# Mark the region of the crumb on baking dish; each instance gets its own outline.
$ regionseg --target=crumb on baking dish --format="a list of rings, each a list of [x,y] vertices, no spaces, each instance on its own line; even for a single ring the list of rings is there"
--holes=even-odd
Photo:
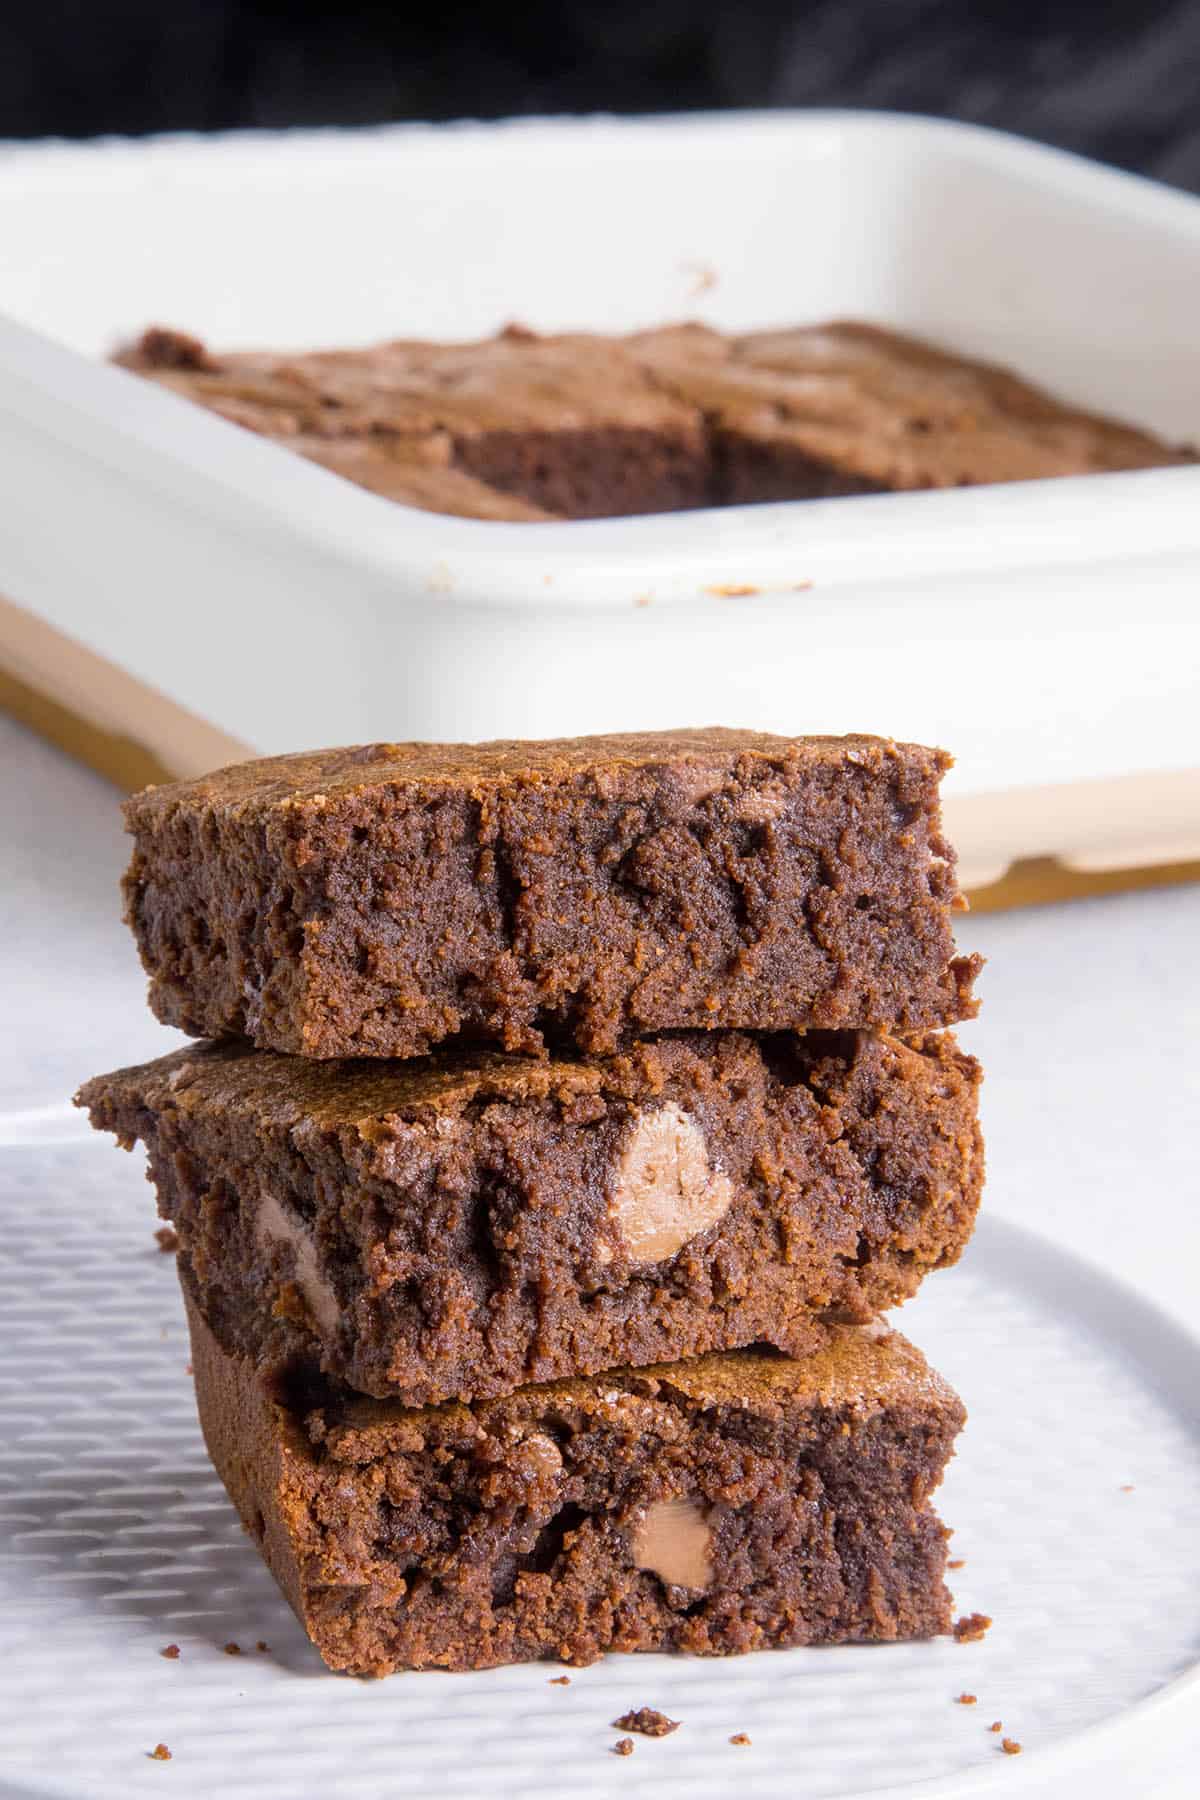
[[[965,1566],[965,1559],[961,1558],[949,1560],[946,1565],[948,1570],[959,1570]]]
[[[745,1732],[740,1732],[731,1736],[729,1740],[731,1745],[750,1747],[752,1743],[751,1739]]]
[[[704,590],[713,597],[732,598],[758,596],[762,590],[757,585],[744,583],[723,583],[710,585]]]
[[[983,1639],[993,1622],[991,1617],[978,1612],[973,1612],[958,1619],[952,1627],[954,1640],[959,1643],[970,1643]]]
[[[180,1655],[180,1648],[178,1644],[174,1643],[170,1643],[160,1651],[160,1655],[167,1659],[177,1659]]]
[[[172,1754],[168,1747],[165,1743],[159,1742],[151,1752],[146,1753],[149,1759],[162,1761],[171,1760]]]
[[[613,1753],[619,1756],[626,1757],[633,1753],[634,1747],[632,1739],[628,1737],[623,1737],[615,1742],[612,1748]]]
[[[549,1678],[549,1685],[561,1685],[563,1686],[570,1685],[571,1678],[567,1675],[561,1675],[557,1677]]]
[[[173,1254],[178,1250],[179,1242],[177,1232],[170,1226],[164,1226],[157,1229],[154,1234],[159,1251],[165,1254]]]
[[[652,1737],[661,1737],[672,1733],[679,1728],[679,1723],[655,1708],[642,1707],[630,1711],[613,1721],[614,1728]]]
[[[223,1647],[224,1653],[228,1656],[240,1656],[242,1653],[240,1645],[234,1641],[229,1641]]]
[[[999,1720],[995,1720],[988,1727],[989,1732],[994,1733],[999,1733],[1002,1729],[1002,1722]]]
[[[697,262],[685,262],[679,265],[681,272],[690,277],[690,285],[688,291],[688,299],[695,298],[715,287],[720,279],[717,270],[709,264]]]
[[[261,1653],[269,1653],[270,1647],[266,1641],[260,1639],[256,1643],[256,1650]]]
[[[957,1703],[963,1705],[973,1705],[977,1703],[977,1696],[972,1693],[962,1692],[956,1698]]]
[[[1006,1737],[1001,1740],[1000,1749],[1007,1755],[1013,1755],[1020,1754],[1022,1750],[1022,1746],[1020,1742],[1010,1738]]]

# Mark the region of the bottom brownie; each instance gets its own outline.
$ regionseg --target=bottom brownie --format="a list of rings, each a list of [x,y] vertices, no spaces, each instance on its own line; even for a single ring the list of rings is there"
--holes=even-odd
[[[549,1656],[582,1665],[613,1649],[725,1654],[779,1646],[928,1637],[948,1629],[950,1604],[943,1582],[946,1532],[929,1504],[965,1415],[959,1400],[903,1338],[882,1326],[838,1327],[828,1347],[801,1361],[749,1350],[525,1388],[497,1400],[416,1409],[360,1397],[299,1369],[268,1383],[249,1361],[226,1355],[189,1305],[199,1414],[211,1456],[246,1525],[325,1662],[335,1669],[380,1676],[401,1668],[471,1669]]]

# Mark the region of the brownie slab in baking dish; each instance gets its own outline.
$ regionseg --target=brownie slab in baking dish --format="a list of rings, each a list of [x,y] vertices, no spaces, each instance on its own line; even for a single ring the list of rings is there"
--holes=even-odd
[[[446,514],[510,520],[583,519],[860,493],[949,487],[1171,465],[1194,458],[1144,431],[1065,404],[1004,368],[956,355],[892,330],[851,320],[731,335],[694,323],[612,338],[586,333],[543,337],[518,326],[475,344],[389,342],[365,350],[218,354],[184,333],[153,328],[118,358],[125,366],[385,497]]]

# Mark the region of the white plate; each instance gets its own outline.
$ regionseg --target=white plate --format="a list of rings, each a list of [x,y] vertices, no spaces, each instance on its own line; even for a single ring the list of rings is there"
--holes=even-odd
[[[242,1532],[203,1454],[186,1368],[188,1354],[171,1260],[157,1252],[140,1157],[123,1159],[98,1142],[0,1150],[4,1255],[0,1279],[0,1758],[10,1800],[163,1794],[262,1800],[524,1796],[536,1800],[619,1791],[707,1798],[746,1784],[759,1799],[890,1793],[912,1796],[1002,1792],[1152,1796],[1186,1765],[1200,1644],[1200,1346],[1128,1291],[1013,1226],[985,1220],[961,1270],[932,1280],[900,1322],[963,1393],[972,1415],[939,1503],[967,1565],[953,1577],[958,1606],[995,1617],[985,1642],[793,1652],[717,1662],[613,1657],[553,1687],[545,1664],[473,1676],[418,1675],[369,1684],[326,1674]],[[617,1713],[647,1703],[683,1721],[681,1731],[618,1762],[610,1753]],[[986,1727],[997,1717],[1025,1751],[1009,1758]],[[169,1766],[147,1760],[159,1740],[173,1752]],[[157,1654],[171,1640],[182,1647],[176,1662]],[[233,1639],[248,1652],[234,1660],[221,1647]],[[727,1743],[740,1730],[753,1738],[748,1750]]]

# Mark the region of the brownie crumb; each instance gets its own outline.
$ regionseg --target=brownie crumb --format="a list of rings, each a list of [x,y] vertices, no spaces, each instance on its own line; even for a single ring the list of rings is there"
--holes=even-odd
[[[1002,1721],[996,1720],[989,1725],[988,1730],[993,1733],[999,1733],[1002,1729]]]
[[[177,1659],[180,1655],[180,1648],[178,1644],[174,1643],[170,1643],[159,1652],[161,1656],[168,1659]]]
[[[560,1676],[549,1679],[549,1685],[570,1685],[571,1678],[565,1674]]]
[[[223,1645],[224,1653],[229,1656],[240,1656],[242,1653],[240,1645],[237,1642],[231,1641]]]
[[[953,1626],[953,1636],[958,1643],[968,1643],[978,1641],[986,1635],[993,1622],[990,1617],[979,1612],[975,1612],[958,1619]]]
[[[149,1759],[162,1761],[171,1760],[172,1754],[166,1744],[159,1742],[152,1751],[147,1753]]]
[[[173,1254],[178,1250],[179,1240],[176,1232],[171,1226],[163,1226],[155,1231],[154,1235],[159,1249],[163,1254]]]
[[[680,267],[681,272],[691,276],[691,284],[688,290],[688,298],[695,298],[716,286],[719,279],[718,272],[710,265],[699,263],[682,263]]]
[[[1007,1755],[1015,1755],[1021,1753],[1022,1747],[1020,1742],[1010,1738],[1006,1737],[1001,1740],[1000,1749]]]
[[[965,1559],[954,1559],[948,1561],[946,1565],[948,1570],[958,1570],[965,1566]]]
[[[261,1653],[269,1653],[270,1647],[266,1641],[262,1640],[256,1641],[256,1650]]]
[[[626,1713],[613,1722],[615,1728],[634,1732],[651,1737],[662,1737],[678,1730],[680,1722],[671,1719],[659,1710],[647,1706]]]
[[[744,1746],[749,1747],[752,1743],[751,1739],[744,1731],[731,1736],[729,1740],[731,1745]]]
[[[956,1697],[958,1703],[964,1705],[973,1705],[977,1703],[977,1696],[972,1693],[963,1692]]]
[[[613,1753],[619,1756],[626,1757],[632,1754],[634,1749],[633,1739],[624,1737],[615,1742],[612,1748]]]

